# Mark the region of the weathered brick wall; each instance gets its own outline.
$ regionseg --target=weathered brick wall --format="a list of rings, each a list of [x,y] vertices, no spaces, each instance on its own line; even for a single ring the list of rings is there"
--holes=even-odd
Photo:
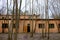
[[[24,16],[21,16],[21,20],[19,22],[19,26],[18,31],[19,33],[26,32],[27,32],[27,24],[30,24],[30,32],[32,32],[32,18],[30,21],[28,16],[26,16],[24,20]],[[34,30],[35,29],[35,32],[38,33],[42,33],[42,28],[38,28],[38,24],[43,23],[45,25],[44,28],[44,32],[48,32],[48,22],[44,19],[39,19],[35,20],[34,18],[33,22],[33,32]],[[58,31],[58,24],[60,24],[60,20],[57,19],[53,20],[55,19],[49,19],[49,23],[53,23],[54,24],[54,28],[49,29],[49,32],[57,33]],[[7,23],[8,25],[8,21],[11,21],[11,18],[10,20],[6,20],[5,18],[5,20],[1,19],[2,17],[1,15],[0,20],[0,34],[2,31],[2,23]],[[4,32],[8,32],[8,28],[6,28],[5,27]],[[15,32],[15,28],[13,28],[14,33]],[[35,19],[36,16],[34,16]],[[36,29],[34,28],[37,27],[36,28]],[[14,22],[15,24],[15,21]],[[24,21],[25,21],[25,22],[24,23]]]

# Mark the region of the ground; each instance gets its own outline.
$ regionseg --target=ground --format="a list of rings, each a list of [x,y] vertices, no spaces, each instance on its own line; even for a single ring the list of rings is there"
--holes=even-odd
[[[46,37],[42,37],[42,34],[41,33],[37,34],[39,33],[34,33],[32,38],[31,36],[31,33],[20,33],[19,35],[18,33],[17,40],[59,40],[60,40],[60,33],[50,33],[49,35],[49,39],[48,38],[48,34],[46,34],[47,36]],[[8,34],[0,34],[0,40],[8,40]],[[14,40],[14,34],[12,37],[13,39]]]

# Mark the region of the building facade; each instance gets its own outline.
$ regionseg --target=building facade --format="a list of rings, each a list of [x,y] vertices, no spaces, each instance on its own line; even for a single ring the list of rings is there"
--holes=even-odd
[[[33,15],[33,17],[32,17],[32,15],[20,15],[20,20],[19,21],[18,33],[29,33],[32,32],[33,29],[33,32],[35,32],[35,33],[42,33],[42,30],[45,33],[45,32],[48,33],[48,29],[50,33],[57,33],[60,32],[60,19],[49,19],[48,21],[47,19],[41,19],[39,18],[39,15]],[[7,16],[6,15],[0,15],[0,33],[8,33],[8,31],[9,29],[12,29],[10,28],[8,29],[8,27],[10,27],[11,26],[12,15],[9,15],[9,18],[7,19]],[[15,31],[16,27],[15,27],[15,16],[14,16],[14,23],[12,28],[13,28],[13,34]],[[33,18],[33,19],[32,19]]]

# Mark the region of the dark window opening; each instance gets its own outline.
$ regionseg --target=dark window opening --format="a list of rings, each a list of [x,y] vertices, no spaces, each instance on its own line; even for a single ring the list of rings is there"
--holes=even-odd
[[[58,28],[60,28],[60,24],[58,24]]]
[[[1,18],[4,19],[4,17]]]
[[[16,24],[11,25],[14,27],[12,28],[16,28]],[[18,26],[17,28],[19,28]]]
[[[28,24],[27,27],[27,32],[30,32],[30,24]]]
[[[58,24],[58,33],[60,33],[60,24]]]
[[[2,24],[2,28],[8,28],[8,24],[4,23]]]
[[[4,23],[2,25],[2,33],[4,33],[4,29],[7,28],[8,28],[8,24]]]
[[[49,24],[49,28],[54,28],[54,24]]]
[[[13,28],[15,28],[15,24],[13,24]]]
[[[44,24],[38,24],[39,29],[40,28],[44,28]]]

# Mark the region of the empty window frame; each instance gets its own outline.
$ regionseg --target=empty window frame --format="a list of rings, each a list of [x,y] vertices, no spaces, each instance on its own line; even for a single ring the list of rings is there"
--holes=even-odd
[[[44,28],[45,25],[43,24],[38,24],[38,28]]]
[[[8,24],[7,23],[3,23],[2,26],[2,28],[8,28]]]
[[[13,28],[16,28],[15,24],[13,24]]]
[[[13,27],[14,28],[16,28],[16,25],[14,22]],[[18,29],[19,27],[20,26],[17,27]]]
[[[49,28],[54,28],[54,24],[49,24]]]
[[[4,19],[4,17],[1,18]]]
[[[60,24],[58,24],[58,28],[60,28]]]

